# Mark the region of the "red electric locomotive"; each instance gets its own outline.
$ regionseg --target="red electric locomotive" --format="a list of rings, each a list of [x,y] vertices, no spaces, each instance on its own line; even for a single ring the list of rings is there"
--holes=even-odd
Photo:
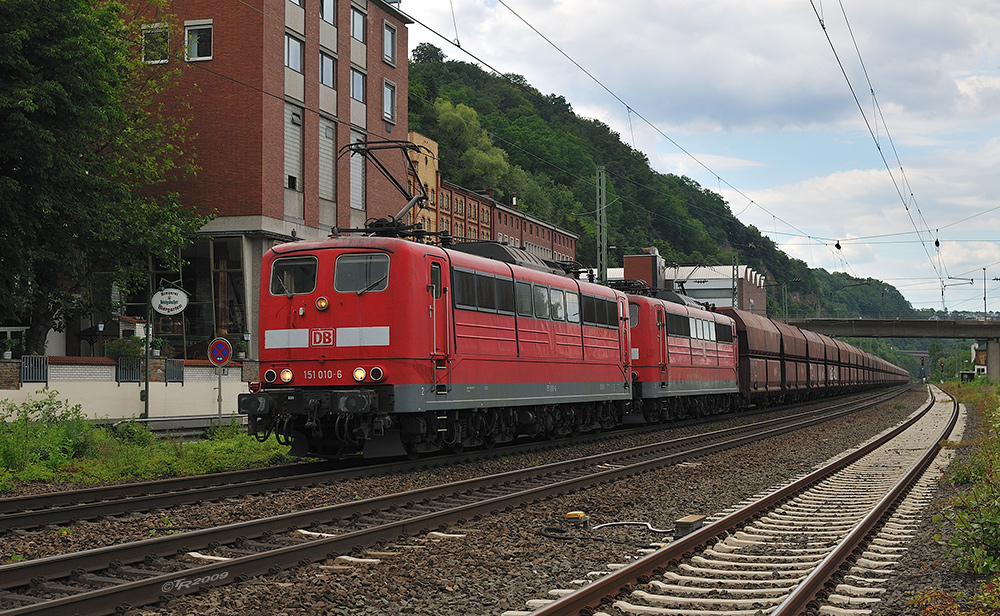
[[[739,386],[737,370],[737,352],[734,335],[734,320],[730,317],[711,311],[685,297],[669,292],[660,292],[657,296],[629,295],[629,302],[632,345],[632,368],[636,396],[642,400],[644,414],[648,421],[667,421],[690,416],[727,412],[739,407]]]
[[[360,451],[367,457],[408,455],[508,441],[520,435],[557,436],[609,427],[628,421],[632,398],[626,294],[560,274],[527,252],[494,243],[465,244],[449,249],[391,237],[347,236],[275,246],[263,257],[259,354],[262,380],[239,398],[239,411],[249,416],[249,430],[263,440],[271,433],[292,445],[292,455],[333,456]]]

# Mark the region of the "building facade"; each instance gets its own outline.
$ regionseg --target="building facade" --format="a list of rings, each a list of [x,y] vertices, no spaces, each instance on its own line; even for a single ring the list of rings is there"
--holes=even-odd
[[[183,64],[182,80],[170,94],[186,93],[187,108],[179,111],[191,119],[187,135],[193,135],[198,175],[173,182],[166,188],[180,193],[182,202],[217,217],[202,229],[202,237],[181,255],[187,264],[179,271],[151,271],[151,291],[163,284],[177,285],[188,293],[190,302],[182,313],[168,318],[153,314],[153,335],[168,340],[181,357],[204,359],[208,341],[217,336],[249,341],[251,356],[256,345],[256,312],[262,254],[276,243],[326,237],[335,229],[362,227],[367,219],[396,214],[406,199],[364,155],[346,150],[351,143],[407,139],[407,18],[391,4],[380,0],[254,0],[237,3],[187,0],[170,3],[177,23],[154,23],[143,30],[143,59],[150,64]],[[90,322],[71,325],[65,338],[66,354],[92,354],[84,332],[117,315],[99,315]],[[399,183],[406,182],[406,157],[386,149],[377,156]],[[148,292],[127,299],[123,312],[144,318]]]
[[[411,224],[419,222],[428,231],[441,232],[446,231],[459,241],[484,241],[491,240],[521,248],[544,259],[558,261],[575,261],[578,235],[520,211],[515,196],[509,206],[496,200],[492,191],[479,192],[466,189],[443,179],[438,166],[438,143],[416,132],[411,132],[408,139],[419,148],[410,155],[417,175],[410,174],[410,192],[415,195],[421,186],[428,196],[428,202],[423,209],[412,213],[409,220]]]

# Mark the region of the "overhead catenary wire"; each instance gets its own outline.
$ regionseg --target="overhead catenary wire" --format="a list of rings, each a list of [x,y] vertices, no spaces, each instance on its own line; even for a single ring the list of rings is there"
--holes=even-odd
[[[809,0],[822,30],[865,123],[897,194],[901,201],[912,226],[920,239],[925,253],[932,268],[937,274],[942,283],[947,276],[946,267],[939,268],[923,240],[923,235],[914,218],[910,206],[912,202],[921,220],[924,218],[918,207],[915,198],[903,171],[902,166],[877,99],[872,82],[865,67],[857,41],[851,29],[843,3],[839,3],[862,68],[868,84],[873,103],[885,129],[887,139],[899,164],[901,174],[900,181],[896,178],[876,134],[877,124],[873,126],[866,113],[859,97],[836,48],[826,24],[825,19],[817,7],[815,0]]]
[[[811,243],[822,245],[824,242],[817,241],[809,234],[769,211],[714,171],[696,156],[686,149],[643,116],[580,65],[501,0],[497,1],[506,8],[551,45],[625,107],[628,113],[633,114],[641,120],[722,183],[747,200],[747,205],[744,210],[751,205],[755,206],[769,214],[775,219],[797,232],[796,236],[807,240]],[[476,62],[520,89],[525,90],[523,86],[512,79],[510,75],[497,69],[467,48],[456,45],[457,48]],[[401,11],[408,18],[442,40],[454,45],[452,40],[414,16]],[[629,202],[631,206],[636,207],[654,216],[658,215],[639,204]],[[637,186],[658,192],[655,188],[633,182]],[[708,210],[705,214],[722,219],[719,215]],[[531,152],[527,154],[542,160]]]

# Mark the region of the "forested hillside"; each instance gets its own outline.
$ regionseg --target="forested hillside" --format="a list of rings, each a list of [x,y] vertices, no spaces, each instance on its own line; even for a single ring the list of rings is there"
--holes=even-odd
[[[518,75],[495,76],[472,64],[447,59],[440,49],[423,43],[413,51],[410,63],[409,128],[440,142],[440,169],[445,179],[473,190],[494,189],[498,200],[507,203],[516,192],[520,209],[581,235],[577,259],[586,266],[596,265],[595,177],[598,164],[606,166],[608,214],[609,264],[620,265],[621,255],[634,253],[646,246],[655,246],[668,263],[720,265],[732,265],[735,250],[738,261],[764,273],[770,282],[787,284],[788,315],[799,317],[822,316],[909,317],[913,308],[893,286],[809,267],[802,261],[790,258],[758,230],[740,223],[721,196],[686,177],[653,171],[646,156],[623,142],[618,134],[598,120],[578,117],[564,96],[541,93]],[[769,314],[782,314],[782,292],[769,292]]]

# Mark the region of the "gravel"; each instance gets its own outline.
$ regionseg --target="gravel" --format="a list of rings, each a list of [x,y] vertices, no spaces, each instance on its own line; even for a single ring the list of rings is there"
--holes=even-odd
[[[569,525],[564,516],[568,511],[585,511],[591,525],[625,521],[646,522],[658,529],[672,528],[674,520],[690,514],[710,515],[800,475],[902,420],[928,399],[924,390],[916,388],[905,397],[906,407],[890,401],[868,412],[686,463],[480,519],[444,530],[461,538],[411,537],[353,555],[380,560],[379,564],[345,565],[330,560],[184,596],[131,612],[145,616],[185,614],[282,615],[452,614],[497,616],[506,610],[525,610],[525,600],[550,598],[550,588],[572,588],[572,580],[586,579],[588,572],[606,570],[609,563],[626,563],[641,556],[638,548],[662,540],[663,536],[636,525],[593,530]],[[569,452],[527,454],[429,472],[407,473],[199,505],[162,512],[135,514],[0,539],[4,555],[15,553],[31,558],[148,537],[152,534],[224,523],[361,498],[536,464],[587,452],[588,446]],[[938,527],[930,523],[928,519],[893,579],[885,601],[875,614],[917,614],[905,604],[912,591],[932,586],[954,591],[977,589],[980,581],[951,571],[940,546],[931,539]],[[612,446],[628,446],[651,438],[632,437]],[[955,456],[966,455],[966,448],[958,448]],[[966,440],[974,433],[967,427]]]

